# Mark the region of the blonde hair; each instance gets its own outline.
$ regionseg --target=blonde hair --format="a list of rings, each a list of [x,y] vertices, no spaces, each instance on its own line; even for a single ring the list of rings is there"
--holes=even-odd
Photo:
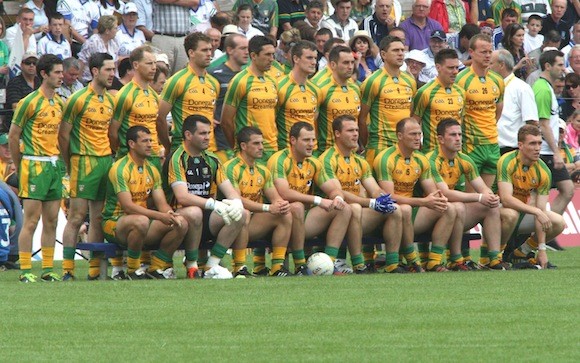
[[[115,16],[111,15],[104,15],[99,18],[99,20],[97,26],[98,33],[101,34],[105,33],[108,30],[115,28],[118,24],[117,19]]]

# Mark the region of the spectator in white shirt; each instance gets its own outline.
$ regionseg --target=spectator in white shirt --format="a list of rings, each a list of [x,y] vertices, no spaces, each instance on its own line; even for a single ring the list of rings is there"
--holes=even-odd
[[[243,35],[249,40],[253,37],[259,35],[264,35],[262,31],[252,26],[251,24],[253,20],[252,7],[248,4],[241,4],[237,10],[236,15],[236,19],[238,28],[238,32]]]
[[[49,24],[49,32],[43,37],[39,41],[37,46],[38,50],[38,55],[41,56],[45,54],[52,54],[56,55],[63,60],[72,56],[71,45],[63,34],[63,29],[65,22],[63,15],[59,13],[55,13],[51,18]]]
[[[65,23],[71,26],[71,48],[74,56],[76,56],[80,50],[82,45],[93,33],[93,31],[97,26],[100,14],[97,4],[91,0],[59,0],[57,6],[57,11],[63,15],[65,19]]]
[[[124,10],[125,2],[118,0],[97,0],[96,2],[99,9],[99,16],[108,15],[116,15],[115,13],[120,14],[118,15],[124,14]]]
[[[15,42],[21,42],[23,45],[24,53],[37,53],[37,45],[33,27],[34,19],[34,12],[28,8],[21,8],[18,13],[17,18],[17,23],[6,30],[5,40],[11,52],[14,52]]]
[[[358,23],[349,17],[352,9],[352,0],[336,0],[333,5],[335,10],[334,14],[322,22],[321,26],[330,29],[334,36],[342,39],[348,43],[350,39],[358,29]]]
[[[532,123],[539,125],[538,113],[532,88],[525,82],[514,75],[513,70],[515,66],[514,59],[509,51],[503,49],[494,51],[491,58],[490,69],[494,71],[503,77],[505,86],[503,107],[501,115],[497,123],[498,133],[498,140],[501,154],[514,150],[518,147],[517,133],[520,128],[527,123]]]
[[[196,9],[190,8],[191,32],[203,32],[211,27],[210,20],[212,16],[216,14],[217,10],[213,0],[199,0],[199,4],[198,4]]]
[[[145,34],[140,30],[136,28],[136,26],[138,19],[138,13],[136,5],[133,3],[127,3],[124,7],[122,18],[122,23],[119,27],[115,39],[119,46],[118,56],[129,56],[132,50],[140,46],[146,42]]]
[[[30,0],[24,4],[23,7],[31,9],[34,13],[34,21],[33,26],[36,40],[41,39],[44,33],[48,32],[49,20],[45,11],[44,0]]]
[[[542,30],[542,18],[535,14],[529,15],[528,21],[526,26],[527,30],[526,34],[524,36],[524,51],[526,55],[530,52],[536,49],[541,47],[543,43],[544,36],[538,33]]]

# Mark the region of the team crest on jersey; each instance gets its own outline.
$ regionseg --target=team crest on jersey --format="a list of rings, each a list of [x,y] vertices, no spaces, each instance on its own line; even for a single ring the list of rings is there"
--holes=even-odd
[[[415,168],[415,173],[418,174],[420,173],[420,170],[417,168]]]
[[[496,86],[492,86],[492,90],[494,93],[499,92],[498,88]]]
[[[460,95],[458,98],[458,103],[461,104],[463,103],[463,99]]]
[[[36,188],[36,185],[30,185],[30,188],[31,192],[35,192]]]
[[[209,174],[209,169],[207,167],[203,167],[202,169],[202,173],[205,175]]]
[[[84,191],[85,185],[79,185],[79,191],[82,191],[80,192]]]
[[[258,184],[262,184],[263,181],[261,177],[259,176],[258,175],[257,182]]]
[[[532,178],[532,184],[536,184],[537,182],[538,181],[534,178]]]
[[[151,183],[151,180],[148,176],[146,179],[146,183]]]
[[[354,172],[355,174],[359,174],[359,169],[356,167],[354,167]]]

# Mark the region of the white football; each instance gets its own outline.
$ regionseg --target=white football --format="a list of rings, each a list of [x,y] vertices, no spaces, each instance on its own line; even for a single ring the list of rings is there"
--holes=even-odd
[[[307,268],[311,271],[313,275],[318,276],[328,275],[332,275],[334,271],[334,264],[331,258],[326,254],[322,252],[316,252],[310,256],[307,262]]]

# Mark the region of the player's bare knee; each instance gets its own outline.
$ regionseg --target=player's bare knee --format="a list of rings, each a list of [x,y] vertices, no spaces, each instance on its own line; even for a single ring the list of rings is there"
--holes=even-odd
[[[180,222],[178,225],[174,225],[173,228],[176,228],[178,235],[183,236],[187,233],[189,229],[189,225],[187,220],[184,218],[180,218]]]
[[[248,224],[250,213],[246,210],[244,209],[242,212],[242,217],[237,221],[232,220],[231,223],[231,225],[241,229]]]
[[[568,180],[558,183],[557,188],[559,192],[559,193],[565,200],[569,201],[573,198],[574,194],[574,185],[572,181],[571,180]]]
[[[349,205],[352,211],[352,218],[354,218],[358,219],[362,218],[362,207],[361,205],[357,203],[349,204]]]
[[[353,209],[350,204],[346,204],[344,208],[340,211],[339,211],[342,216],[349,219],[353,216]]]
[[[456,218],[457,214],[457,211],[455,205],[452,203],[447,203],[447,208],[445,211],[445,215],[449,217],[450,218]]]
[[[304,220],[305,211],[304,204],[299,202],[294,202],[290,204],[290,212],[293,217],[297,219]]]
[[[504,226],[509,226],[513,225],[518,222],[517,221],[519,217],[519,213],[512,209],[511,209],[504,208],[500,210],[501,225]]]
[[[201,226],[203,221],[203,212],[200,207],[192,206],[190,207],[186,207],[178,210],[177,212],[187,220],[190,226]]]
[[[409,205],[405,204],[399,205],[397,203],[397,209],[400,210],[402,218],[405,220],[410,220],[412,216],[412,207]]]
[[[402,221],[403,215],[404,212],[402,207],[400,205],[396,205],[396,209],[390,214],[388,216],[389,219],[396,221]],[[411,216],[411,211],[410,207],[408,211],[409,215],[409,219]]]
[[[131,230],[135,232],[141,233],[145,236],[150,225],[150,221],[148,217],[141,215],[131,215],[127,217],[131,218],[130,222],[131,226]]]
[[[280,215],[279,218],[279,224],[283,225],[287,227],[291,226],[292,222],[292,217],[293,217],[291,213],[287,213],[283,215]]]
[[[456,212],[456,215],[465,215],[466,211],[465,204],[460,202],[459,202],[452,203],[452,204]]]
[[[551,215],[552,225],[553,232],[558,235],[562,233],[566,226],[566,224],[564,218],[560,215],[555,213]]]
[[[82,213],[75,211],[70,210],[68,214],[67,219],[67,224],[70,224],[74,229],[78,229],[83,223],[85,219],[85,217]]]

